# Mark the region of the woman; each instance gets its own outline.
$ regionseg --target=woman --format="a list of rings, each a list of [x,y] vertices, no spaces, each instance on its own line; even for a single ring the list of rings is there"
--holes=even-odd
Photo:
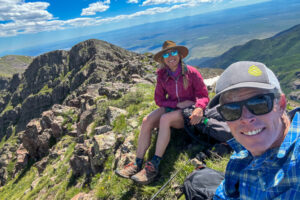
[[[209,101],[208,92],[201,75],[196,69],[186,64],[182,61],[188,54],[188,49],[183,46],[178,46],[174,41],[165,41],[160,52],[156,53],[154,58],[157,62],[161,63],[163,67],[157,70],[157,82],[155,92],[155,102],[160,108],[155,110],[143,119],[141,130],[139,137],[136,157],[136,161],[127,165],[122,169],[116,170],[116,174],[122,177],[131,179],[138,183],[147,184],[151,182],[158,174],[158,167],[170,139],[170,129],[171,127],[179,129],[184,127],[184,121],[181,109],[194,105],[195,105],[195,109],[190,117],[190,123],[194,125],[200,122],[203,112]],[[142,169],[144,155],[149,147],[151,139],[151,131],[155,128],[159,128],[158,136],[156,146],[155,154],[153,158],[145,164],[145,168]]]

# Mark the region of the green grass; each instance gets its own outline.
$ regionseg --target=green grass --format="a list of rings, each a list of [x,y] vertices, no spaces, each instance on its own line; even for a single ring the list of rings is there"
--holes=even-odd
[[[47,83],[38,93],[38,94],[43,95],[48,93],[52,93],[53,89],[54,88],[49,88]]]
[[[6,112],[13,109],[14,107],[12,105],[11,101],[6,105],[5,109],[1,112],[0,116],[1,116]]]
[[[8,144],[12,146],[14,146],[16,144],[17,140],[16,131],[15,132],[15,127],[13,127],[13,131],[10,137],[9,137],[6,135],[1,139],[0,144],[0,149],[3,148],[4,144]]]
[[[9,78],[13,77],[12,76],[12,74],[0,73],[0,77]]]
[[[30,64],[33,58],[32,57],[16,55],[8,55],[6,56],[0,57],[0,72],[1,70],[0,76],[5,77],[13,77],[11,76],[15,73],[23,73],[25,69],[24,64],[25,66]]]
[[[157,180],[149,185],[143,186],[135,184],[132,180],[117,177],[114,172],[115,158],[115,150],[108,151],[108,156],[104,164],[102,172],[94,175],[87,183],[87,176],[74,177],[69,162],[74,150],[76,144],[73,137],[67,136],[63,136],[52,148],[53,152],[62,152],[57,158],[49,158],[47,167],[40,176],[35,166],[31,165],[26,169],[18,174],[15,178],[10,179],[6,185],[0,189],[0,199],[50,199],[71,199],[78,193],[83,192],[87,193],[94,189],[96,198],[101,199],[130,199],[134,198],[141,199],[150,199],[175,173],[179,172],[175,177],[157,197],[157,199],[176,199],[175,191],[179,187],[173,187],[182,185],[186,176],[194,170],[194,167],[187,161],[195,156],[199,151],[203,151],[204,147],[198,145],[191,148],[186,148],[187,144],[187,135],[179,131],[173,130],[171,137],[170,143],[167,148],[165,155],[160,165],[160,174]],[[113,130],[124,137],[132,130],[135,137],[133,142],[136,149],[139,132],[139,128],[134,130],[128,125],[128,120],[137,120],[139,126],[141,125],[142,119],[152,111],[157,108],[153,100],[154,86],[138,85],[136,91],[128,93],[118,100],[100,101],[97,105],[98,115],[93,124],[92,130],[104,122],[105,112],[108,106],[114,106],[128,110],[128,115],[119,115],[113,123]],[[72,109],[62,114],[64,121],[63,123],[68,130],[78,120],[78,116]],[[225,165],[228,160],[227,157],[223,160],[207,160],[208,165],[213,168],[221,171],[225,171]],[[149,160],[154,154],[157,137],[155,130],[151,140],[151,145],[145,156],[145,160]],[[15,163],[11,162],[8,167],[11,171]],[[0,148],[6,141],[0,142]],[[30,189],[33,182],[35,183],[34,188]]]
[[[127,123],[126,116],[123,114],[122,114],[117,117],[116,118],[113,123],[113,131],[115,131],[117,133],[125,133],[125,132],[127,128]]]
[[[70,109],[69,110],[65,112],[60,114],[60,116],[62,116],[64,120],[63,119],[62,126],[63,126],[67,124],[68,124],[67,126],[69,127],[66,127],[71,129],[72,124],[73,124],[78,121],[78,114],[74,111],[76,110]]]
[[[55,199],[65,199],[65,195],[69,193],[64,191],[75,191],[77,193],[83,189],[76,190],[78,189],[74,190],[74,186],[69,187],[69,183],[71,179],[72,173],[70,169],[69,162],[74,150],[75,144],[70,136],[65,136],[55,147],[57,151],[67,144],[68,144],[68,147],[62,156],[65,159],[61,160],[62,157],[57,157],[59,158],[53,160],[49,159],[49,164],[44,171],[42,176],[39,177],[36,167],[32,166],[24,170],[20,173],[13,179],[9,181],[6,185],[0,188],[0,193],[1,199],[36,199],[38,195],[40,199],[47,199],[47,196],[51,194],[55,194]],[[31,190],[31,186],[34,181],[36,181],[36,186]],[[74,195],[70,195],[73,197]]]
[[[230,158],[230,155],[225,155],[224,157],[216,158],[212,158],[205,160],[207,167],[211,168],[218,171],[225,172],[227,164]]]

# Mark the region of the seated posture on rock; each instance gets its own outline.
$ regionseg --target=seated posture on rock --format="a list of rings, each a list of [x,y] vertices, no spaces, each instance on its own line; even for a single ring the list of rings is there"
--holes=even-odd
[[[179,129],[184,127],[184,121],[181,110],[190,106],[195,105],[195,108],[190,117],[190,123],[194,125],[199,123],[203,115],[203,111],[206,107],[209,101],[208,92],[201,75],[196,69],[184,63],[182,59],[188,55],[188,50],[186,47],[177,45],[172,41],[165,41],[162,47],[162,50],[155,54],[154,59],[163,65],[157,72],[157,82],[155,92],[155,102],[160,108],[156,109],[143,119],[140,134],[139,136],[135,162],[130,163],[123,168],[116,171],[116,174],[122,177],[129,178],[138,183],[145,184],[150,183],[157,176],[159,164],[165,151],[170,139],[171,127]],[[151,140],[151,131],[155,128],[159,128],[156,146],[155,155],[150,161],[146,162],[144,169],[142,169],[144,155],[149,147]]]
[[[300,112],[296,113],[291,122],[285,111],[286,107],[286,99],[281,90],[279,82],[273,72],[262,63],[246,61],[232,63],[222,74],[216,85],[216,95],[209,104],[209,107],[213,107],[218,104],[217,110],[227,123],[234,138],[228,142],[235,151],[228,163],[225,174],[225,178],[216,191],[214,199],[300,199]]]

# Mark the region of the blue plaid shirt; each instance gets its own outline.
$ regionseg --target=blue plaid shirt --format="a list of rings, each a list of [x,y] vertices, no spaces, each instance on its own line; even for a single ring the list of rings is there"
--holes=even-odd
[[[300,200],[300,114],[298,111],[294,117],[288,132],[283,142],[280,147],[268,150],[262,155],[254,158],[246,149],[233,139],[228,142],[235,151],[228,163],[225,174],[225,178],[224,180],[217,189],[213,200],[226,199],[241,199],[246,200],[250,199],[261,200],[271,199],[290,200]]]

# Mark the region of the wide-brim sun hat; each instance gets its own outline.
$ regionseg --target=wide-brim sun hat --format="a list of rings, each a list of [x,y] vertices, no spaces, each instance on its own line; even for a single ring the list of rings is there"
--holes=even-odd
[[[185,46],[177,45],[176,44],[176,43],[170,40],[168,40],[163,43],[162,50],[155,54],[154,56],[154,60],[158,62],[163,63],[163,60],[162,55],[166,52],[171,49],[175,49],[179,51],[179,54],[183,57],[181,58],[185,58],[188,55],[189,51]]]

